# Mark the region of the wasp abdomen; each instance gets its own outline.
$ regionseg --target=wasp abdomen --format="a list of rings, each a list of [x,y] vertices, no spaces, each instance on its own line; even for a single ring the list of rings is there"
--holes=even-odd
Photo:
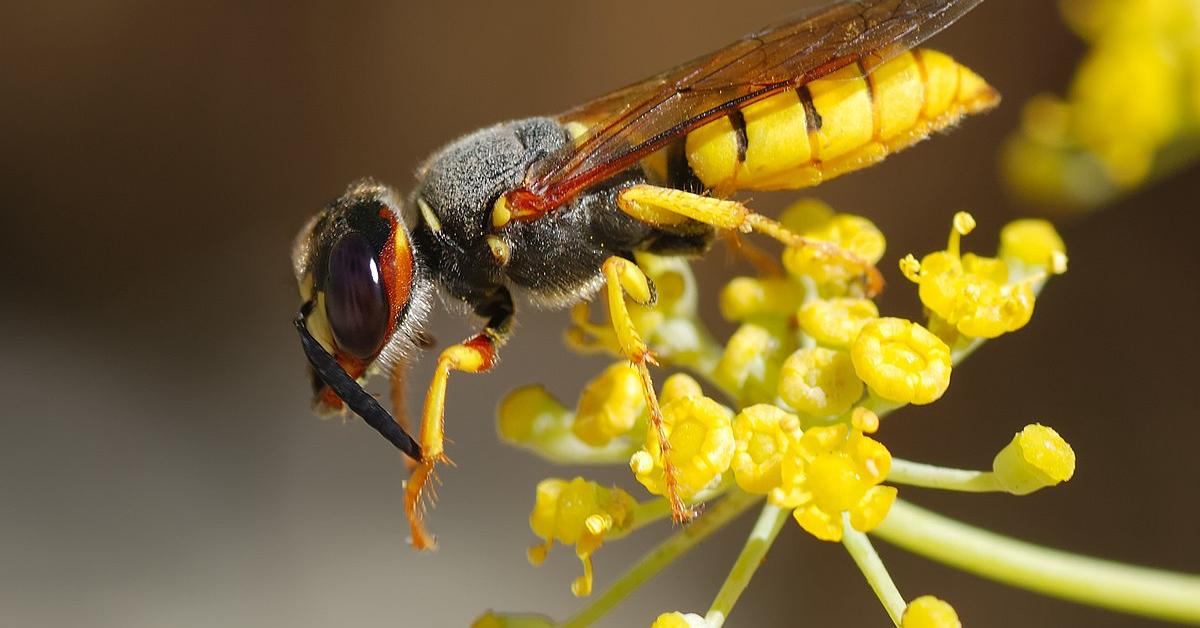
[[[804,188],[872,164],[959,121],[963,116],[985,110],[998,104],[999,94],[975,73],[946,55],[925,48],[904,52],[868,73],[856,62],[828,76],[742,107],[735,114],[716,120],[688,134],[685,146],[688,167],[704,186],[720,194],[742,189],[764,190]]]

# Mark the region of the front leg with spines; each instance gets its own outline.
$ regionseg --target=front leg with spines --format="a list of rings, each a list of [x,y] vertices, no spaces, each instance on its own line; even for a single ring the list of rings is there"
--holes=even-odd
[[[445,431],[444,425],[445,403],[448,380],[451,372],[479,373],[489,371],[497,361],[498,351],[510,334],[514,312],[511,296],[506,289],[499,288],[490,299],[476,308],[476,313],[488,318],[488,323],[481,332],[461,343],[448,347],[440,354],[435,371],[426,395],[421,424],[421,447],[423,455],[412,472],[406,485],[405,498],[405,510],[410,522],[412,543],[418,549],[433,549],[436,545],[434,537],[428,533],[423,522],[423,497],[435,498],[432,491],[427,492],[429,482],[434,479],[434,470],[437,463],[451,463],[444,453]]]

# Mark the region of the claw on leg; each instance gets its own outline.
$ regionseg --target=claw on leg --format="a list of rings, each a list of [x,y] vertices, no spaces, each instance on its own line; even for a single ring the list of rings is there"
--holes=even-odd
[[[639,303],[651,304],[655,296],[648,278],[634,262],[620,257],[611,257],[603,264],[603,271],[607,281],[607,294],[611,321],[621,353],[638,369],[649,412],[650,425],[655,431],[661,446],[666,497],[670,505],[674,521],[681,523],[687,522],[695,517],[695,512],[685,504],[679,493],[676,470],[670,459],[671,445],[666,435],[663,419],[648,366],[655,363],[653,356],[637,332],[625,301],[626,295]]]

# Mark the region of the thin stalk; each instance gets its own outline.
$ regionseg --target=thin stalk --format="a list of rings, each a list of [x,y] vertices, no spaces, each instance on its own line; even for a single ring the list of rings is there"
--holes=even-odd
[[[718,628],[722,625],[763,560],[787,520],[790,511],[767,503],[761,513],[730,573],[718,592],[705,618],[711,628]]]
[[[919,463],[901,459],[893,459],[891,469],[887,477],[888,482],[922,487],[965,492],[1004,492],[992,472],[949,468]]]
[[[861,571],[895,625],[899,627],[907,605],[883,563],[866,535],[856,530],[850,525],[849,516],[843,512],[843,523],[844,531],[842,543]]]
[[[759,501],[762,497],[735,490],[726,498],[716,504],[691,524],[675,533],[646,555],[617,580],[602,594],[571,618],[560,624],[560,628],[581,628],[591,625],[620,603],[631,593],[682,555]]]
[[[1183,574],[1117,563],[1042,547],[974,527],[898,500],[884,522],[871,533],[900,547],[954,567],[1010,585],[1081,603],[1153,618],[1200,624],[1200,575]]]

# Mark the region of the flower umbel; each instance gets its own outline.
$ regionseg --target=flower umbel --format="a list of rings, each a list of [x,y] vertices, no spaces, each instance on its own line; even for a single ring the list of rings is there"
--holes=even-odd
[[[921,322],[883,315],[865,294],[852,259],[878,260],[885,250],[883,236],[867,219],[835,213],[824,204],[810,201],[792,206],[780,221],[797,233],[851,250],[849,258],[799,246],[782,252],[786,276],[741,277],[726,285],[719,298],[722,315],[739,326],[720,344],[698,315],[696,282],[682,261],[645,256],[646,270],[661,290],[659,304],[639,309],[634,322],[663,367],[683,369],[705,381],[678,372],[663,381],[658,399],[669,448],[645,425],[648,414],[641,375],[624,362],[611,364],[584,388],[574,413],[539,387],[519,388],[500,405],[499,428],[504,438],[555,462],[628,462],[634,478],[650,495],[664,495],[664,448],[673,466],[681,495],[691,505],[706,505],[700,517],[662,542],[562,627],[588,626],[663,567],[754,504],[765,502],[741,553],[705,615],[666,612],[653,621],[654,628],[720,627],[789,518],[816,539],[841,542],[896,625],[908,628],[958,628],[955,609],[931,595],[905,602],[864,531],[974,572],[1002,577],[993,565],[1039,576],[1004,579],[1093,603],[1114,604],[1096,593],[1113,583],[1140,593],[1121,608],[1152,614],[1143,600],[1200,599],[1200,586],[1174,580],[1144,586],[1148,575],[1009,541],[933,515],[897,498],[897,484],[970,492],[996,491],[1024,494],[1071,479],[1076,464],[1073,450],[1053,429],[1037,424],[1027,426],[995,457],[991,471],[960,470],[898,459],[875,437],[883,415],[908,404],[930,404],[946,393],[954,366],[988,339],[1019,328],[1029,320],[1037,292],[1066,268],[1065,246],[1049,222],[1023,219],[1004,227],[997,258],[961,253],[961,238],[975,227],[970,214],[958,213],[946,249],[923,257],[906,256],[899,266],[914,283],[929,317]],[[638,503],[626,492],[577,478],[544,480],[539,486],[530,525],[544,543],[530,550],[530,560],[540,562],[554,542],[574,546],[585,573],[571,585],[576,595],[588,595],[592,586],[591,556],[602,543],[613,541],[672,513],[665,497]],[[571,343],[584,350],[610,349],[611,331],[586,319],[578,309]],[[483,617],[498,626],[547,625],[542,617],[494,614]],[[1046,576],[1041,560],[1073,560],[1074,569]],[[1200,621],[1200,603],[1192,603],[1186,616]],[[1010,565],[1015,555],[1031,564],[1026,570]]]

